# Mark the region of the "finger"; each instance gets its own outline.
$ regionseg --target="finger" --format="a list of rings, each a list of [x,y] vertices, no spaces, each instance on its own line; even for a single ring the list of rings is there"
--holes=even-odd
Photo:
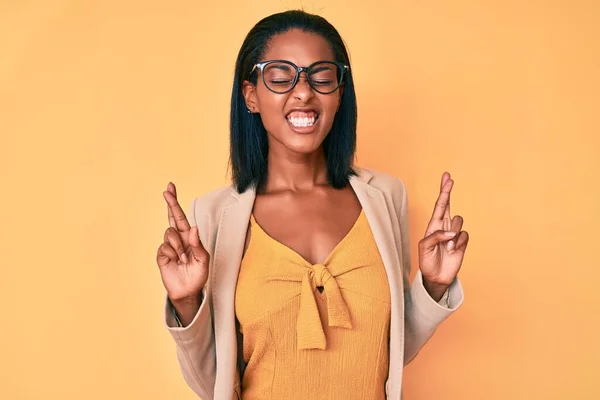
[[[423,252],[428,252],[432,250],[439,244],[450,240],[456,236],[456,232],[443,230],[439,230],[434,232],[420,241],[419,244],[420,250]]]
[[[464,223],[464,221],[463,217],[459,215],[455,215],[452,219],[452,221],[451,230],[457,233],[460,232]]]
[[[462,251],[462,252],[466,251],[466,249],[468,245],[469,240],[469,236],[467,232],[465,231],[461,231],[456,240],[456,245],[454,249],[454,251]]]
[[[175,220],[176,228],[181,232],[188,232],[190,229],[190,225],[186,217],[184,212],[178,202],[177,199],[173,193],[169,191],[164,191],[163,195],[169,206]]]
[[[446,172],[445,171],[442,175],[440,187],[440,191],[441,191],[443,187],[446,182],[450,177],[450,173]]]
[[[166,243],[162,243],[159,247],[157,254],[157,262],[159,266],[163,266],[173,261],[177,262],[179,258],[177,253],[170,244]]]
[[[184,263],[188,262],[184,247],[181,238],[180,234],[175,228],[169,227],[165,232],[164,238],[164,242],[170,245],[174,249],[177,254],[179,259]]]
[[[169,222],[169,226],[172,227],[176,228],[176,222],[170,207],[168,203],[167,204]],[[171,182],[169,182],[167,187],[167,191],[172,193],[175,197],[176,198],[177,197],[175,185]]]
[[[441,221],[444,217],[447,208],[449,204],[450,193],[453,183],[452,179],[448,179],[443,186],[436,202],[432,217],[432,220],[439,220]]]
[[[449,196],[447,205],[445,209],[443,220],[444,220],[444,229],[449,230],[451,225],[450,222],[451,217],[450,212],[450,196]],[[440,188],[440,192],[441,192],[445,184],[451,177],[451,176],[449,172],[444,172],[442,176]],[[451,194],[451,189],[450,192]]]
[[[462,217],[458,215],[453,218],[451,222],[451,226],[449,230],[456,233],[457,237],[458,236],[462,228],[464,222]],[[456,248],[457,240],[458,240],[456,237],[455,239],[451,240],[447,243],[446,248],[449,252]]]
[[[197,226],[195,226],[190,229],[189,238],[190,247],[192,251],[192,254],[195,259],[202,264],[206,263],[208,259],[208,252],[204,248],[199,239],[198,230]]]

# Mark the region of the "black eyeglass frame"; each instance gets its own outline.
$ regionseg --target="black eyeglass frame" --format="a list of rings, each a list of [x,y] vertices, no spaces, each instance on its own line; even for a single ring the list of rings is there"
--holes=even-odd
[[[349,66],[337,61],[317,61],[311,64],[307,67],[300,67],[288,60],[269,60],[254,64],[254,65],[249,75],[251,76],[256,69],[260,69],[263,82],[266,88],[272,92],[278,94],[284,94],[293,90],[297,84],[301,72],[305,72],[307,76],[307,81],[312,89],[321,94],[329,94],[334,92],[339,89],[343,81],[345,74],[349,72]],[[286,63],[295,69],[295,76],[290,89],[283,91],[276,91],[269,87],[265,80],[264,73],[264,68],[268,65],[273,63]],[[310,76],[310,72],[314,65],[326,63],[335,65],[339,68],[340,76],[338,84],[336,88],[328,92],[324,92],[316,88],[308,77]]]

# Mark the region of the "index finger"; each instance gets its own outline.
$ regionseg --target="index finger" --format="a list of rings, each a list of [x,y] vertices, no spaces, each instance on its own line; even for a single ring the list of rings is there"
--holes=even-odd
[[[448,179],[442,187],[440,193],[436,202],[432,217],[433,220],[441,220],[444,218],[447,208],[449,207],[450,193],[453,183],[452,179]]]
[[[170,191],[166,191],[162,193],[168,204],[171,213],[175,221],[176,227],[180,232],[186,232],[190,230],[190,225],[186,217],[184,212],[178,202],[175,196]]]

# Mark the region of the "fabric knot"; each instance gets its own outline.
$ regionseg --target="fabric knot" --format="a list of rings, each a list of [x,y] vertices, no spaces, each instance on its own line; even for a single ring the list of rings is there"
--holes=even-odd
[[[322,264],[316,264],[312,266],[313,270],[313,274],[314,282],[316,287],[323,287],[328,279],[332,278],[332,276],[328,269]]]
[[[314,295],[313,286],[323,286],[326,298],[328,317],[328,325],[338,327],[352,329],[350,314],[347,306],[335,279],[326,267],[322,264],[316,264],[307,269],[302,279],[300,306],[297,323],[297,345],[299,349],[326,349],[326,340]]]

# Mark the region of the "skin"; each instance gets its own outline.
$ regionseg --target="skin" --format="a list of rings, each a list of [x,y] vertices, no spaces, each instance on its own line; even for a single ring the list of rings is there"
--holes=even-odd
[[[327,182],[325,160],[322,144],[332,126],[340,101],[343,89],[329,94],[321,94],[311,89],[303,72],[296,87],[290,92],[283,94],[276,94],[268,90],[261,79],[254,85],[246,81],[243,86],[244,96],[249,109],[260,114],[269,139],[268,179],[265,192],[257,196],[253,211],[256,220],[269,235],[294,250],[312,264],[322,262],[351,228],[361,212],[360,203],[350,187],[340,190],[332,189]],[[272,38],[263,60],[280,59],[288,60],[300,66],[307,66],[316,61],[335,59],[328,42],[318,35],[294,30]],[[296,134],[285,117],[292,109],[308,107],[318,110],[319,117],[311,134]],[[280,221],[294,221],[294,224],[281,224]]]
[[[243,85],[243,93],[248,109],[259,114],[266,129],[269,141],[268,177],[265,192],[257,194],[253,211],[256,220],[267,234],[295,251],[311,264],[322,263],[353,226],[361,211],[361,206],[351,186],[338,190],[328,186],[322,144],[331,127],[340,103],[343,87],[330,94],[321,94],[311,89],[303,72],[294,90],[284,94],[276,94],[267,89],[260,78],[255,86],[246,80]],[[196,227],[191,228],[177,199],[176,187],[170,182],[163,195],[167,203],[169,224],[157,253],[157,261],[167,293],[183,325],[189,325],[200,306],[200,292],[207,280],[209,257],[199,240]],[[463,220],[461,216],[450,217],[450,195],[454,182],[446,171],[442,176],[439,195],[424,238],[419,242],[419,267],[423,273],[425,288],[434,300],[439,301],[460,270],[468,242],[468,234],[462,230]],[[307,66],[318,60],[335,60],[327,41],[319,35],[293,30],[272,38],[262,60],[282,59],[291,61],[300,66]],[[318,110],[319,117],[310,133],[297,133],[288,122],[285,116],[296,107],[309,107]]]

